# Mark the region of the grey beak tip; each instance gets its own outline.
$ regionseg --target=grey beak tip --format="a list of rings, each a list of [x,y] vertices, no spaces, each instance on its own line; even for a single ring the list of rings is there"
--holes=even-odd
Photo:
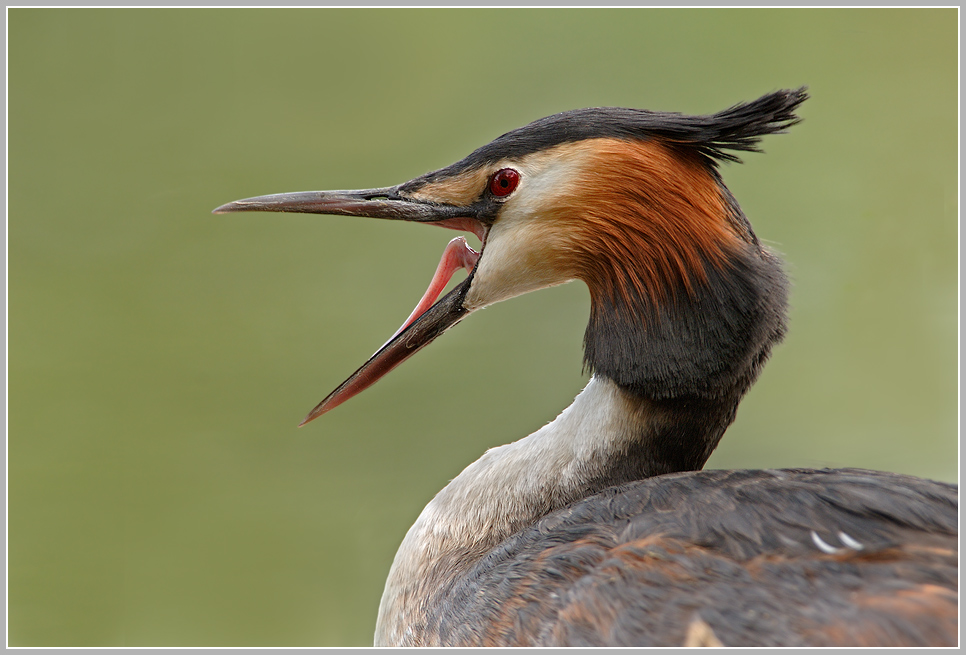
[[[254,202],[250,202],[250,200],[259,200],[257,199],[251,199],[247,200],[237,200],[218,207],[212,211],[212,214],[222,214],[252,211],[265,210],[267,206]]]

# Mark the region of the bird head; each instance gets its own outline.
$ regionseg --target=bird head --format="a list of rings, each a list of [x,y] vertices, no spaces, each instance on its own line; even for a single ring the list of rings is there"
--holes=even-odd
[[[363,365],[310,412],[303,425],[358,394],[473,311],[517,295],[574,280],[583,280],[591,292],[591,317],[585,337],[585,362],[595,373],[605,375],[629,391],[652,398],[714,397],[751,384],[770,347],[784,332],[785,281],[776,258],[763,248],[717,172],[718,161],[739,161],[729,151],[754,150],[760,136],[781,131],[799,120],[793,112],[807,97],[804,89],[777,92],[707,117],[619,108],[589,108],[552,115],[502,135],[458,162],[396,186],[362,190],[285,193],[239,200],[214,209],[214,213],[253,211],[313,213],[369,217],[424,223],[475,234],[483,245],[478,253],[460,236],[449,243],[427,292],[399,331]],[[465,280],[439,299],[451,275],[462,267],[470,273]]]

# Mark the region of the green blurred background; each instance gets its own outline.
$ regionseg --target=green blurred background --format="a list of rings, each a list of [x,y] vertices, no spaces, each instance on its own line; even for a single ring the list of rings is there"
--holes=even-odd
[[[589,305],[585,286],[572,284],[519,298],[475,315],[365,393],[302,430],[295,427],[308,410],[367,358],[400,325],[425,288],[451,232],[384,221],[305,215],[210,215],[211,208],[238,198],[274,192],[391,185],[450,163],[509,129],[565,109],[605,104],[707,114],[776,89],[810,85],[802,123],[722,173],[761,237],[785,255],[794,284],[790,330],[711,461],[709,467],[855,466],[898,471],[950,481],[957,480],[957,10],[13,10],[8,11],[9,239],[8,640],[14,646],[369,645],[383,582],[403,533],[433,494],[487,448],[521,437],[553,418],[583,386],[580,345]]]

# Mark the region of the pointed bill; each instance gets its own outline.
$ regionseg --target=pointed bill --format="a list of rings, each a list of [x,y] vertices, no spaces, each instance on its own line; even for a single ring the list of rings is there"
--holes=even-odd
[[[466,208],[442,204],[432,204],[404,198],[398,194],[398,187],[386,187],[374,189],[343,191],[316,191],[288,193],[260,196],[231,202],[216,208],[212,213],[217,214],[258,211],[268,212],[309,213],[366,217],[419,222],[436,223],[466,215]]]
[[[466,244],[466,240],[459,236],[448,245],[429,287],[413,312],[394,336],[362,366],[311,411],[299,426],[304,425],[366,389],[462,319],[470,311],[463,307],[463,300],[473,279],[473,271],[480,255]],[[397,186],[374,189],[345,191],[320,191],[288,193],[255,197],[228,203],[212,211],[216,214],[243,212],[278,212],[311,213],[379,218],[427,223],[474,233],[483,241],[486,230],[468,208],[446,204],[425,202],[400,196]],[[471,274],[466,279],[437,302],[438,297],[455,271],[462,267]]]

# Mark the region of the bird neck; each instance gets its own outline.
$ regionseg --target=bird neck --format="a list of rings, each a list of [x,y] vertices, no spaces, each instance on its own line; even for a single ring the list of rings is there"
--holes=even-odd
[[[491,449],[464,470],[428,504],[406,536],[394,559],[380,607],[375,645],[396,644],[431,645],[420,641],[427,610],[454,582],[498,543],[553,511],[611,486],[664,473],[701,467],[733,417],[733,408],[722,412],[708,401],[652,401],[625,390],[606,378],[594,377],[571,405],[552,422],[517,442]]]
[[[703,261],[702,279],[693,281],[689,288],[669,284],[662,299],[638,293],[631,284],[625,292],[613,294],[591,286],[591,314],[584,338],[584,362],[592,372],[610,379],[623,389],[640,397],[673,403],[718,401],[735,406],[757,378],[774,345],[782,339],[786,330],[787,283],[779,258],[757,243],[744,243],[734,248],[719,262]]]

